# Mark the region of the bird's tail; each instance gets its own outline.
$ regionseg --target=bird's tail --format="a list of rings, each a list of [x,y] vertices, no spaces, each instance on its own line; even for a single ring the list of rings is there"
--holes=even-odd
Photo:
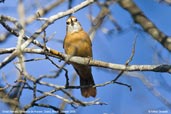
[[[96,95],[96,89],[97,88],[93,87],[92,86],[95,85],[92,75],[90,76],[88,77],[90,78],[84,78],[80,77],[80,86],[83,86],[83,88],[81,88],[81,92],[82,96],[87,97],[91,97],[89,96],[95,97]],[[86,87],[87,86],[91,86],[91,87]]]
[[[74,66],[73,64],[74,68],[79,76],[80,80],[80,86],[82,86],[81,91],[82,96],[86,97],[86,98],[91,96],[94,97],[96,96],[96,88],[91,86],[95,85],[93,77],[91,71],[91,67],[87,66],[80,65],[74,64]]]

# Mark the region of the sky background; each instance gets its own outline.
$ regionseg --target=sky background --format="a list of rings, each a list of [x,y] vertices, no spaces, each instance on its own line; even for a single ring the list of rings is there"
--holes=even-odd
[[[141,29],[140,25],[134,23],[131,15],[117,4],[112,4],[109,8],[115,19],[122,29],[121,31],[117,31],[115,26],[106,18],[101,28],[98,29],[92,42],[93,54],[94,59],[113,63],[124,64],[130,56],[135,38],[137,37],[135,52],[133,59],[130,64],[136,64],[140,65],[146,64],[150,65],[159,64],[170,64],[170,53],[164,48],[148,34]],[[171,113],[171,111],[159,98],[154,95],[153,90],[147,87],[146,83],[150,83],[160,94],[162,96],[171,104],[171,87],[170,80],[171,82],[170,74],[166,73],[144,72],[131,72],[129,73],[125,73],[118,81],[131,85],[133,90],[130,92],[127,87],[115,84],[111,84],[106,86],[97,88],[97,94],[96,98],[100,99],[101,102],[107,103],[107,105],[100,106],[100,105],[73,108],[71,105],[67,105],[65,110],[73,110],[80,114],[148,114],[152,110],[158,111],[161,110]],[[166,4],[158,3],[157,0],[133,0],[143,12],[164,34],[169,35],[171,34],[171,7]],[[63,17],[51,25],[46,29],[47,37],[53,37],[46,45],[61,52],[64,52],[62,43],[65,36],[65,31],[66,27],[65,22],[68,17]],[[35,77],[38,77],[43,74],[53,74],[56,69],[49,61],[45,60],[25,63],[28,72]],[[114,71],[102,68],[92,67],[92,71],[96,85],[111,80],[118,74],[118,71]],[[0,3],[0,14],[11,16],[18,19],[17,6],[18,2],[14,0],[6,0],[5,3]],[[43,7],[53,2],[54,1],[40,0],[36,1],[24,0],[26,11],[26,18],[34,13],[41,7]],[[1,74],[5,73],[8,83],[13,84],[17,77],[17,71],[14,65],[15,60],[0,70],[0,80],[2,79]],[[89,7],[87,7],[73,14],[73,15],[77,17],[85,31],[89,31],[91,27],[90,19],[88,19],[89,11]],[[35,21],[26,27],[26,34],[29,36],[35,32],[42,24],[44,22]],[[12,47],[16,47],[17,38],[12,35],[4,42],[0,43],[0,48]],[[57,7],[43,17],[49,17],[62,11],[67,11],[67,0],[66,2]],[[31,102],[32,94],[29,90],[24,90],[21,99],[21,103],[23,106]],[[64,72],[62,72],[58,78],[43,80],[52,83],[60,85],[65,85],[65,81]],[[61,101],[53,97],[48,97],[40,101],[40,103],[48,103],[56,106],[60,105]],[[95,99],[91,98],[86,99],[81,96],[80,90],[75,89],[72,94],[79,99],[85,101],[90,101]],[[25,59],[38,58],[45,58],[41,55],[31,54],[26,54]],[[92,13],[95,18],[100,10],[94,3],[92,6]],[[66,66],[69,72],[70,80],[75,72],[71,65]],[[8,107],[4,103],[0,101],[0,110],[8,110]],[[101,30],[105,28],[108,30],[115,30],[110,34],[106,34]],[[50,91],[52,89],[42,86],[37,86],[42,90]],[[29,110],[50,110],[44,108],[34,107]],[[4,28],[0,25],[0,34],[6,32]],[[1,61],[8,55],[0,55],[0,61]],[[52,59],[58,64],[62,65],[63,62],[58,62],[58,59]],[[73,6],[78,4],[82,1],[75,0]],[[75,85],[79,85],[79,80],[77,77]],[[36,39],[42,42],[42,38],[40,37]],[[4,85],[4,81],[0,81],[0,85]],[[60,91],[55,94],[63,95]],[[38,6],[34,6],[37,1]]]

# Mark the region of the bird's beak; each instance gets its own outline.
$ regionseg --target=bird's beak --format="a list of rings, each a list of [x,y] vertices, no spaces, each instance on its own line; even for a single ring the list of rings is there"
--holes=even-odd
[[[74,23],[71,18],[71,24],[73,27]]]

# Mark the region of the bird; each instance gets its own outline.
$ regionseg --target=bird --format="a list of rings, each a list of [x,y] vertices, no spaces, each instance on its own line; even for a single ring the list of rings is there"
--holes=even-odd
[[[89,36],[83,29],[80,23],[76,17],[74,16],[70,16],[66,21],[66,34],[64,40],[63,47],[65,51],[65,53],[72,56],[87,57],[92,58],[92,44]],[[80,84],[81,88],[80,88],[82,96],[86,98],[91,97],[96,97],[96,87],[93,87],[95,84],[91,70],[91,66],[82,65],[74,63],[71,63],[78,75],[80,80]]]

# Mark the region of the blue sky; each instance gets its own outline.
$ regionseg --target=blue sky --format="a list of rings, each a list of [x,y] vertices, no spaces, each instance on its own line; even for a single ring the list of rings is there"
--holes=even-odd
[[[141,114],[148,113],[149,110],[166,110],[171,113],[171,110],[157,97],[153,93],[138,76],[143,77],[166,99],[171,103],[171,98],[169,89],[171,88],[170,80],[170,75],[166,73],[144,72],[136,72],[137,74],[133,73],[125,74],[118,80],[124,83],[131,85],[133,90],[131,93],[128,88],[120,85],[114,84],[109,85],[102,87],[97,88],[97,97],[103,102],[107,103],[109,105],[99,106],[100,105],[84,107],[79,107],[75,109],[69,105],[67,105],[66,110],[75,110],[76,113],[83,114],[91,113],[92,114],[123,114],[127,113],[132,114]],[[136,51],[133,60],[130,64],[170,64],[170,53],[164,48],[148,34],[144,32],[140,26],[134,23],[132,18],[128,12],[120,7],[118,4],[114,4],[110,6],[110,8],[112,14],[118,23],[122,27],[122,31],[115,31],[110,35],[104,34],[99,28],[92,43],[93,45],[93,58],[99,60],[114,63],[124,64],[131,54],[132,45],[137,35]],[[171,27],[171,7],[165,4],[159,3],[155,0],[134,0],[146,16],[165,34],[170,35]],[[53,39],[47,43],[48,46],[61,52],[64,52],[62,42],[65,36],[65,23],[67,16],[56,21],[46,29],[47,37],[51,37],[54,35]],[[43,74],[53,74],[56,69],[50,62],[46,60],[31,62],[26,64],[27,71],[33,76],[38,77]],[[113,79],[119,72],[106,69],[94,67],[92,72],[95,80],[97,84],[105,82]],[[6,0],[4,4],[0,3],[0,14],[8,15],[14,17],[18,19],[17,8],[17,2],[15,1]],[[0,74],[5,73],[7,77],[8,83],[13,83],[17,78],[17,72],[13,64],[16,60],[16,59],[0,70]],[[84,29],[87,33],[91,27],[90,20],[87,18],[89,9],[85,8],[73,14],[78,18]],[[26,27],[26,34],[30,36],[34,31],[38,29],[43,22],[35,21],[35,22]],[[0,44],[0,48],[11,47],[15,47],[17,39],[15,36],[10,36],[6,42]],[[58,78],[50,80],[43,80],[48,82],[60,85],[64,85],[65,81],[64,72],[62,72]],[[67,8],[67,4],[65,3],[54,9],[43,17],[48,17],[52,15],[56,14],[61,11],[65,11]],[[22,97],[21,96],[22,105],[29,104],[32,93],[28,91],[24,91]],[[48,103],[57,106],[62,102],[55,98],[51,97],[47,97],[47,98],[39,102],[44,103]],[[25,4],[26,8],[29,8],[26,16],[33,14],[37,10],[37,6],[33,7],[27,6],[26,4],[33,4],[29,0],[25,0]],[[81,100],[86,101],[90,101],[95,99],[93,98],[84,99],[80,94],[80,91],[76,89],[72,94]],[[109,30],[116,27],[106,18],[103,24],[103,27]],[[26,59],[35,58],[44,58],[44,56],[30,54],[26,54],[25,57]],[[70,78],[71,79],[74,72],[75,72],[71,65],[67,65],[66,68],[68,69]],[[93,16],[97,16],[99,9],[96,5],[92,5],[93,12]],[[7,106],[0,102],[1,109],[8,109]],[[29,110],[44,110],[44,108],[34,107]],[[52,89],[38,86],[41,90],[45,90],[47,91]],[[0,25],[0,34],[5,32],[4,28]],[[42,4],[48,4],[50,1],[44,1],[38,5],[45,6]],[[2,61],[6,55],[0,55],[0,60]],[[63,64],[56,59],[52,59],[57,63],[62,65]],[[79,85],[78,77],[74,85]],[[80,3],[80,1],[75,1],[74,6]],[[56,91],[56,94],[64,95],[61,93]],[[42,40],[39,36],[38,40],[42,42]],[[160,53],[161,57],[158,56]]]

